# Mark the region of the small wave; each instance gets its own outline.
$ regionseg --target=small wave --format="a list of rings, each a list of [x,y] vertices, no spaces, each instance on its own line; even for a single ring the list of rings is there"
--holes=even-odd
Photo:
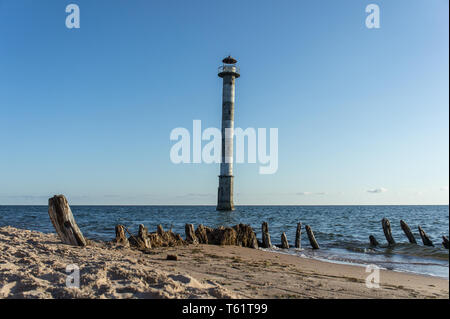
[[[403,243],[399,243],[393,246],[386,246],[370,247],[367,243],[344,241],[340,241],[328,244],[327,247],[332,248],[341,248],[352,252],[370,254],[376,254],[388,256],[394,254],[399,254],[414,257],[418,257],[431,258],[441,260],[449,260],[449,252],[446,248],[425,246],[417,244]]]
[[[369,258],[360,258],[365,256],[357,253],[352,253],[351,256],[347,256],[340,251],[336,252],[332,249],[315,250],[309,249],[304,249],[300,251],[296,249],[290,249],[286,250],[275,247],[270,249],[260,248],[261,250],[270,251],[277,253],[294,255],[300,257],[338,264],[344,264],[365,267],[370,264],[376,265],[381,269],[390,270],[400,272],[404,272],[448,278],[448,263],[442,263],[430,261],[423,261],[420,259],[413,259],[409,258],[401,260],[389,260],[384,254],[373,255]],[[393,255],[392,258],[399,258],[397,255]]]

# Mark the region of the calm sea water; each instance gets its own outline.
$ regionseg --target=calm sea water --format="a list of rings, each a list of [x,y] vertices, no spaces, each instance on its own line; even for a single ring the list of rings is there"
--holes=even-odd
[[[234,225],[240,223],[251,224],[260,240],[261,236],[261,221],[268,221],[273,244],[279,244],[282,231],[286,232],[290,244],[294,245],[296,226],[298,221],[311,226],[322,249],[315,251],[311,250],[304,228],[302,232],[302,250],[291,249],[287,251],[277,250],[283,253],[287,253],[341,263],[349,263],[365,265],[374,264],[387,269],[419,273],[449,278],[449,251],[441,246],[442,235],[449,235],[449,206],[238,206],[234,212],[217,212],[213,206],[71,206],[75,218],[84,235],[90,239],[109,240],[114,239],[114,226],[119,223],[125,225],[131,230],[136,232],[139,224],[145,224],[151,231],[155,231],[158,224],[162,225],[166,230],[170,228],[184,236],[184,227],[185,223],[202,224],[212,227]],[[0,206],[0,226],[7,225],[49,233],[54,231],[47,212],[47,206]],[[387,247],[380,222],[383,217],[390,218],[393,235],[398,244],[391,248]],[[399,220],[404,219],[410,226],[419,245],[409,244],[400,227]],[[426,247],[422,245],[417,229],[418,224],[422,226],[436,246]],[[374,249],[369,246],[368,236],[373,234],[382,246]]]

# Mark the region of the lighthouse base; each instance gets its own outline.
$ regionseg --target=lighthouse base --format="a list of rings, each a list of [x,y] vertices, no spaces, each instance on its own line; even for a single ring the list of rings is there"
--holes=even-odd
[[[233,195],[233,180],[234,176],[227,176],[221,175],[219,177],[218,200],[217,208],[215,208],[219,211],[230,211],[234,210]]]

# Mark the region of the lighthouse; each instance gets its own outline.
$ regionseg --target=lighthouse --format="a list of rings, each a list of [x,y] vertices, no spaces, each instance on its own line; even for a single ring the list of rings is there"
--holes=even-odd
[[[222,123],[221,132],[222,134],[221,159],[219,181],[217,210],[222,211],[229,211],[234,210],[233,193],[233,156],[234,116],[235,94],[235,80],[240,77],[240,72],[238,67],[236,66],[237,60],[229,56],[222,60],[223,65],[219,67],[218,76],[223,79],[222,110]]]

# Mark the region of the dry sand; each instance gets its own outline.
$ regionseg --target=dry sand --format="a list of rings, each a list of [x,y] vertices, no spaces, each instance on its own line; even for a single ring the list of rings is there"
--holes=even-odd
[[[47,234],[8,227],[0,227],[0,298],[449,298],[449,280],[440,278],[387,271],[380,271],[380,289],[368,289],[365,284],[365,279],[368,275],[363,267],[330,263],[260,250],[230,246],[192,245],[172,248],[158,248],[146,253],[106,243],[96,242],[85,248],[74,247],[62,244],[55,234]],[[66,266],[70,264],[76,264],[80,269],[80,289],[66,287]],[[167,254],[177,254],[178,261],[166,260]]]

